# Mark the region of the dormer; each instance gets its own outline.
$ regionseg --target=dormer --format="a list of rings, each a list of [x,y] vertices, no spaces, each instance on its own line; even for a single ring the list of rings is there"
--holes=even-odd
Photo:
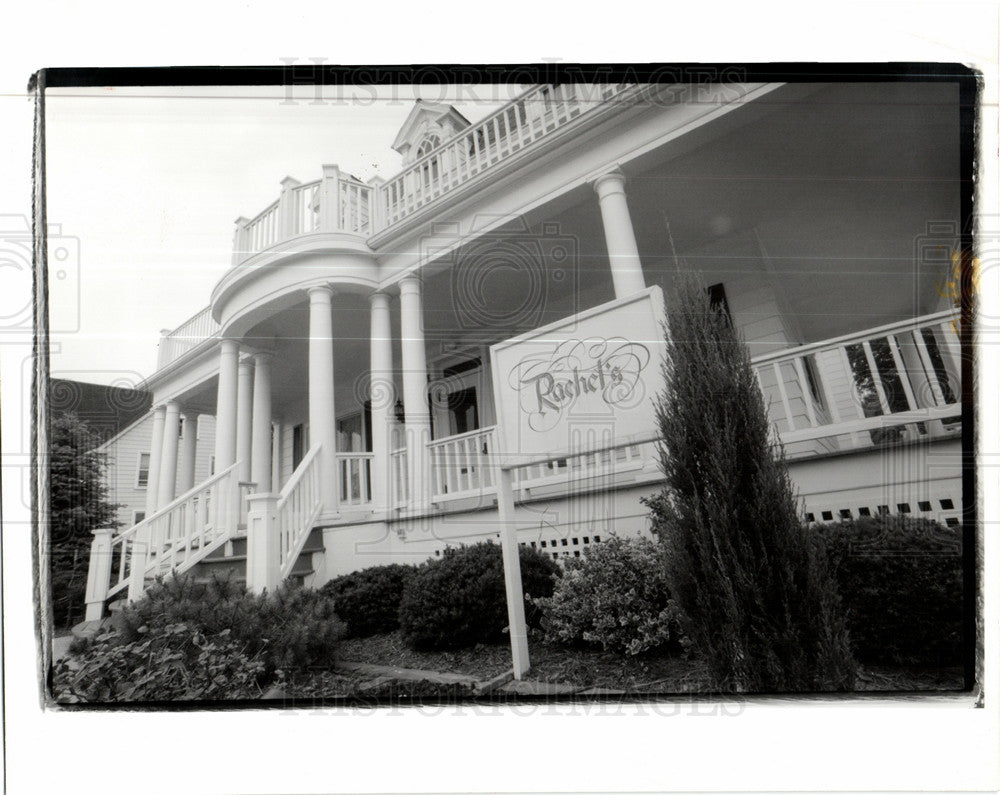
[[[451,105],[418,99],[399,131],[392,145],[393,149],[402,155],[404,165],[408,165],[427,154],[442,143],[461,131],[471,126],[470,122]]]

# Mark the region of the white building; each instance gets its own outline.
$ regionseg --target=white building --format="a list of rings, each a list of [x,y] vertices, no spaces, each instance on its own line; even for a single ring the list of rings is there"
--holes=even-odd
[[[147,461],[144,520],[116,535],[96,533],[88,595],[88,619],[126,588],[136,598],[149,575],[192,568],[208,556],[246,558],[247,584],[259,590],[301,570],[312,584],[369,565],[421,561],[452,544],[496,536],[496,421],[490,347],[558,321],[610,312],[654,285],[668,289],[679,269],[696,270],[745,337],[810,522],[903,512],[957,524],[961,511],[960,360],[954,310],[940,288],[949,278],[960,227],[958,88],[950,83],[830,83],[822,84],[574,85],[534,87],[475,125],[449,106],[418,101],[392,145],[405,158],[402,172],[365,183],[329,164],[309,183],[286,177],[274,202],[254,217],[237,220],[231,265],[201,311],[161,339],[158,371],[141,386],[153,394],[153,412],[113,444],[118,476],[138,482]],[[514,472],[519,540],[560,557],[576,555],[608,533],[639,533],[649,524],[640,499],[661,487],[653,442],[615,438],[612,421],[610,449],[598,454],[569,450],[565,457]]]

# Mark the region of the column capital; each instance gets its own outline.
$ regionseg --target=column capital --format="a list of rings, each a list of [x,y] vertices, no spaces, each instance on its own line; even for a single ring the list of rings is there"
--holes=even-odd
[[[390,297],[388,293],[381,291],[376,291],[369,295],[369,301],[372,307],[378,306],[388,308]]]
[[[415,273],[410,273],[401,279],[398,283],[400,294],[419,294],[421,290],[421,278]]]
[[[151,412],[153,414],[159,414],[162,416],[165,412],[167,403],[163,402],[156,405],[152,407]]]
[[[269,349],[257,349],[252,354],[252,358],[255,364],[269,364],[274,356],[274,351]]]
[[[165,411],[170,412],[175,412],[179,414],[183,411],[183,405],[177,400],[172,399],[164,402],[164,407]]]
[[[311,303],[322,302],[328,303],[334,294],[334,290],[332,286],[328,284],[319,284],[306,289]]]
[[[220,339],[220,350],[224,353],[239,352],[240,344],[239,346],[239,341],[231,337],[224,337]]]
[[[616,193],[624,193],[624,188],[626,180],[626,176],[618,166],[598,176],[591,181],[592,187],[600,198]]]

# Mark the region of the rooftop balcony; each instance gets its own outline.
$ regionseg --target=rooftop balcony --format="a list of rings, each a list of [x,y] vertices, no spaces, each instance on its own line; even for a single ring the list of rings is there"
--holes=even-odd
[[[386,181],[376,177],[366,183],[342,173],[334,166],[323,166],[323,179],[303,184],[288,176],[283,182],[280,197],[252,219],[238,218],[234,241],[233,266],[238,265],[251,256],[294,237],[315,232],[346,232],[367,238],[392,228],[434,201],[472,182],[476,177],[561,132],[603,107],[608,101],[639,90],[641,86],[620,84],[572,84],[556,86],[543,85],[531,88],[499,110],[457,134]]]

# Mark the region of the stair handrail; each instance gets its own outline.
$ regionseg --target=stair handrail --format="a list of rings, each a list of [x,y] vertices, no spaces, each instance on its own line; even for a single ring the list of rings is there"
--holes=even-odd
[[[280,492],[275,508],[275,517],[279,538],[279,563],[280,579],[284,580],[290,573],[311,531],[314,523],[322,509],[322,498],[319,480],[319,456],[321,445],[317,444],[309,450]]]
[[[196,485],[176,498],[166,505],[130,528],[112,537],[113,542],[133,534],[141,528],[148,525],[177,507],[201,491],[213,485],[217,481],[221,480],[238,467],[240,462],[236,463],[217,473],[201,483]]]
[[[152,539],[152,532],[157,523],[187,504],[193,515],[195,498],[208,493],[228,478],[235,478],[239,461],[190,489],[127,530],[111,537],[106,553],[113,558],[117,547],[118,559],[117,572],[109,570],[109,583],[94,583],[93,595],[103,592],[103,601],[128,587],[129,602],[140,598],[145,588],[145,578],[151,573],[180,573],[190,568],[220,546],[231,537],[238,521],[238,505],[231,505],[232,521],[199,526],[196,517],[185,516],[183,524],[175,537],[171,526],[169,538],[163,539]],[[192,552],[192,543],[196,538],[199,542],[198,551]],[[239,491],[237,487],[232,496],[238,500]],[[227,494],[218,498],[226,501]],[[110,583],[117,573],[117,581]]]

